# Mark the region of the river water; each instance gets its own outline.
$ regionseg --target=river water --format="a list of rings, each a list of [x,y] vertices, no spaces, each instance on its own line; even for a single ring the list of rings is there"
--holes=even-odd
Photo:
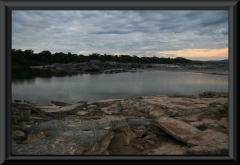
[[[49,104],[53,100],[74,103],[81,101],[93,101],[105,99],[122,98],[126,98],[136,96],[163,95],[188,95],[197,94],[205,91],[224,92],[228,92],[228,76],[226,75],[200,74],[202,73],[184,72],[156,71],[132,72],[125,72],[112,74],[98,73],[87,73],[89,74],[77,73],[53,72],[49,70],[33,69],[12,69],[12,100],[25,100],[45,105]]]

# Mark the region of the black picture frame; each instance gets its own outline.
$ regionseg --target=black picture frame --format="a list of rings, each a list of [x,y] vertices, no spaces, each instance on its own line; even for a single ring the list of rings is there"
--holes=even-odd
[[[125,162],[139,164],[162,163],[199,164],[203,163],[218,164],[238,164],[238,127],[237,123],[238,109],[238,75],[237,69],[239,48],[239,27],[238,23],[239,19],[238,15],[239,9],[239,0],[151,0],[147,1],[119,0],[55,0],[0,0],[0,51],[0,105],[0,159],[0,164],[41,164],[45,163],[58,164],[73,164],[88,163],[117,164]],[[93,10],[91,9],[98,10],[228,10],[229,16],[229,43],[228,47],[229,57],[229,156],[11,156],[10,137],[11,133],[10,129],[11,119],[10,121],[11,107],[11,11],[14,10]]]

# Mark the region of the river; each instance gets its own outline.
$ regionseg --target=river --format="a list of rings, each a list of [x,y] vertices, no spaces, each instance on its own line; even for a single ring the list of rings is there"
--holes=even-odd
[[[93,101],[106,99],[125,98],[136,96],[163,95],[188,95],[197,94],[205,91],[224,92],[228,92],[228,75],[218,75],[187,72],[156,71],[132,72],[125,72],[112,74],[98,73],[76,73],[54,72],[49,70],[33,69],[12,69],[12,101],[17,100],[25,100],[45,105],[49,104],[53,100],[74,103],[81,101]]]

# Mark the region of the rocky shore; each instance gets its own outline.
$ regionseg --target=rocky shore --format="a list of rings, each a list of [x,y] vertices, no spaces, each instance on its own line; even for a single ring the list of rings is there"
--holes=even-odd
[[[151,64],[129,63],[120,63],[112,61],[106,62],[102,62],[98,60],[92,60],[88,62],[76,63],[69,63],[65,64],[59,63],[55,63],[51,65],[39,66],[32,66],[32,68],[46,69],[50,69],[54,71],[78,72],[89,72],[110,73],[131,72],[150,70],[156,70],[175,71],[182,71],[186,72],[187,71],[203,73],[210,74],[218,74],[227,75],[228,73],[228,64],[219,63],[211,64],[178,64],[174,65],[170,64]]]
[[[51,105],[45,106],[27,102],[18,102],[12,103],[12,116],[11,120],[12,126],[12,154],[15,155],[228,155],[228,93],[205,92],[197,95],[183,96],[157,96],[137,97],[122,99],[103,100],[91,102],[81,101],[77,103],[68,103],[53,101]]]

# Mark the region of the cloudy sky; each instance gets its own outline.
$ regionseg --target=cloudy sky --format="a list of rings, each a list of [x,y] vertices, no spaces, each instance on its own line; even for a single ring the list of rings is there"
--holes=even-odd
[[[88,10],[82,11],[45,11],[24,11],[12,10],[12,48],[25,50],[26,49],[32,49],[37,53],[48,49],[51,53],[60,52],[88,55],[93,53],[121,55],[121,54],[128,55],[147,56],[168,57],[172,58],[179,57],[183,57],[194,60],[220,60],[228,58],[228,11],[209,11],[205,10],[191,11],[178,11],[174,10],[170,11],[157,10],[147,11],[146,10],[138,11],[134,10],[130,11],[113,11],[115,10],[101,11]]]

